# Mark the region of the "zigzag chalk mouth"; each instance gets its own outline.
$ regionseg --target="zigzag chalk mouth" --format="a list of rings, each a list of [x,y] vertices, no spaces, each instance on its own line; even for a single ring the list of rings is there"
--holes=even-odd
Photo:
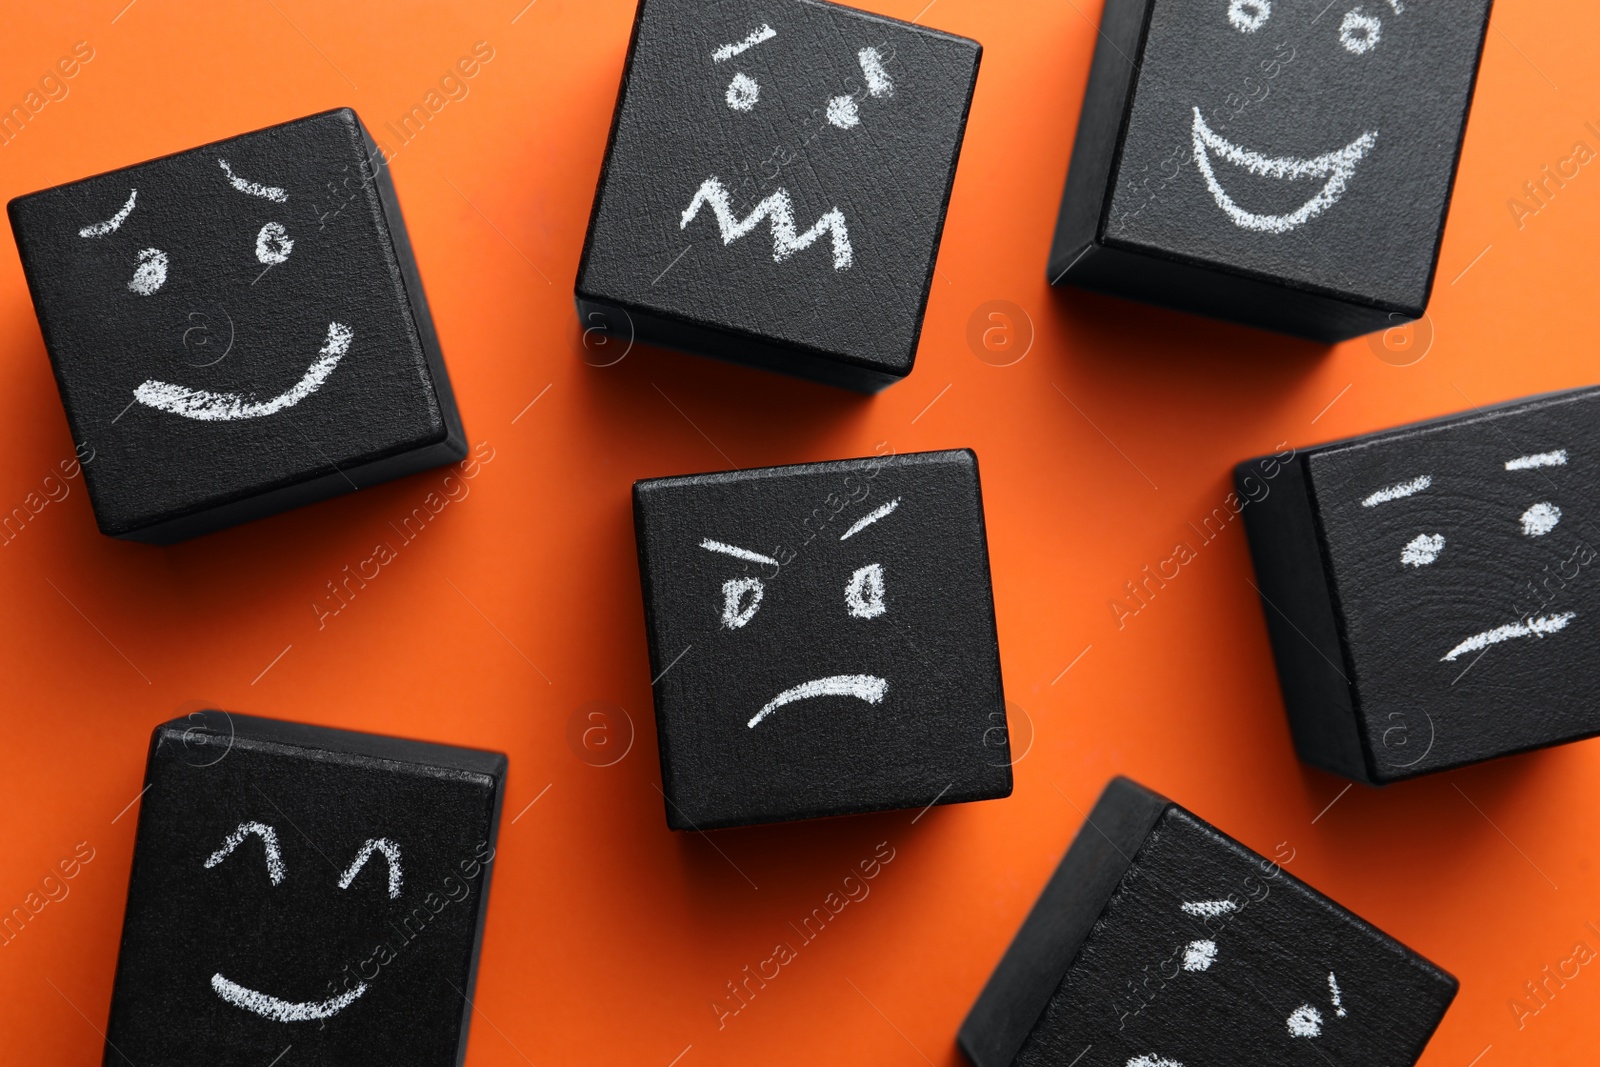
[[[825,234],[832,234],[834,270],[848,270],[853,263],[853,252],[844,215],[836,206],[825,213],[804,234],[797,231],[791,197],[786,189],[780,188],[764,199],[741,221],[733,211],[730,196],[717,177],[713,176],[704,181],[681,216],[680,229],[685,229],[698,214],[702,206],[709,206],[715,216],[724,245],[728,245],[754,231],[763,220],[769,220],[773,244],[773,260],[780,263],[796,253],[807,249]]]

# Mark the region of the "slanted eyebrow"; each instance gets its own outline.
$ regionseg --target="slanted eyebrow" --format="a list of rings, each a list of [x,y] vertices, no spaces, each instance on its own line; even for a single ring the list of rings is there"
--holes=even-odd
[[[1508,471],[1516,471],[1566,465],[1568,461],[1568,454],[1565,448],[1553,451],[1530,455],[1526,455],[1504,462],[1504,469]]]
[[[699,546],[706,550],[727,555],[750,562],[778,565],[778,561],[772,557],[710,539],[703,539]]]
[[[1361,501],[1362,506],[1370,508],[1385,503],[1414,495],[1430,487],[1432,483],[1431,475],[1424,474],[1413,479],[1375,491]]]
[[[879,521],[894,512],[901,502],[901,498],[897,497],[857,521],[841,535],[840,541],[846,540],[867,527]]]
[[[286,203],[288,198],[287,192],[280,187],[268,186],[249,181],[236,175],[227,160],[218,158],[219,165],[226,175],[229,183],[234,189],[244,194],[264,198],[276,203]]]
[[[752,47],[777,37],[777,32],[764,22],[761,26],[740,41],[722,45],[713,52],[712,59],[714,63],[719,63],[737,56]]]

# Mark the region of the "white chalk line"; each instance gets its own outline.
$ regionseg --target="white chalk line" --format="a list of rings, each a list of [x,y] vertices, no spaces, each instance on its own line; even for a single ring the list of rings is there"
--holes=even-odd
[[[95,238],[105,236],[116,231],[131,213],[135,206],[137,193],[137,189],[130,189],[129,197],[121,209],[110,218],[104,221],[85,226],[78,231],[78,235],[83,238]]]
[[[364,994],[368,986],[364,981],[339,996],[318,1002],[291,1002],[246,988],[226,978],[218,972],[211,977],[212,988],[225,1002],[265,1018],[280,1022],[301,1022],[327,1019],[337,1014]]]
[[[276,203],[287,203],[288,195],[284,189],[248,181],[235,175],[227,160],[218,158],[219,165],[226,175],[229,183],[235,190],[248,195],[264,198]]]
[[[1252,231],[1280,234],[1290,232],[1326,211],[1341,199],[1356,168],[1376,144],[1378,131],[1368,131],[1345,147],[1310,159],[1290,157],[1268,157],[1236,145],[1212,131],[1196,106],[1193,110],[1192,142],[1195,160],[1215,201],[1239,227]],[[1210,160],[1213,151],[1221,158],[1258,176],[1286,180],[1326,177],[1326,183],[1312,198],[1293,212],[1271,215],[1250,213],[1233,201],[1216,176]]]
[[[400,894],[403,882],[400,846],[387,838],[367,839],[351,866],[342,875],[338,884],[340,889],[347,889],[370,857],[376,852],[381,852],[388,862],[388,894],[391,899],[397,899]]]
[[[735,57],[753,47],[776,37],[778,33],[765,23],[740,41],[722,45],[711,54],[713,63],[722,62]]]
[[[832,234],[834,270],[848,270],[853,262],[853,252],[844,215],[836,206],[826,212],[804,233],[797,232],[792,201],[787,189],[779,188],[758,204],[750,214],[741,220],[734,214],[729,194],[714,175],[704,181],[681,216],[680,229],[685,229],[698,214],[702,205],[709,205],[716,218],[724,245],[728,245],[754,231],[764,219],[769,221],[773,244],[773,260],[780,263],[796,253],[807,249],[825,234]]]
[[[701,541],[700,547],[705,550],[731,556],[745,561],[773,565],[778,565],[778,561],[772,557],[735,546],[716,541],[708,538]]]
[[[1533,636],[1542,637],[1560,632],[1576,617],[1576,612],[1565,612],[1504,625],[1470,636],[1458,644],[1440,659],[1444,662],[1452,662],[1467,653],[1478,651],[1509,640]]]
[[[1519,457],[1505,462],[1504,467],[1505,471],[1519,471],[1546,467],[1567,465],[1568,459],[1568,452],[1564,449]]]
[[[857,521],[840,536],[840,541],[847,540],[864,529],[893,513],[901,502],[902,498],[897,497]]]
[[[203,868],[210,869],[218,865],[242,843],[247,836],[256,835],[262,841],[269,878],[273,885],[281,884],[285,877],[285,870],[277,836],[273,827],[259,822],[249,821],[240,824],[225,840],[222,846],[204,861]]]
[[[135,389],[135,399],[149,407],[199,421],[232,421],[268,416],[294,406],[320,389],[347,353],[353,336],[351,328],[338,323],[330,323],[326,342],[319,354],[320,358],[310,366],[301,380],[281,394],[265,401],[255,401],[242,394],[213,392],[150,379]]]
[[[1234,902],[1227,900],[1184,902],[1181,906],[1182,910],[1189,915],[1201,918],[1211,918],[1229,914],[1239,910],[1239,906]]]
[[[856,698],[874,706],[882,701],[888,690],[888,680],[876,676],[866,675],[836,675],[806,682],[783,691],[766,704],[746,725],[752,729],[779,708],[793,702],[825,696],[843,696]]]
[[[865,47],[859,50],[857,57],[870,95],[874,98],[892,97],[894,89],[893,82],[882,61],[880,53],[874,47]]]
[[[1362,500],[1362,507],[1374,507],[1378,505],[1414,495],[1430,487],[1432,483],[1431,475],[1422,475],[1409,481],[1379,490]]]
[[[1336,1015],[1341,1018],[1347,1017],[1347,1012],[1342,1005],[1342,995],[1334,972],[1329,972],[1328,979],[1332,1003],[1336,1011]]]

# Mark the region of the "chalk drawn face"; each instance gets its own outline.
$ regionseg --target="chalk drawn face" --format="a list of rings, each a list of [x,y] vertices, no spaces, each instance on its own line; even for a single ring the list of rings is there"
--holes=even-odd
[[[641,484],[639,515],[651,590],[648,612],[658,679],[657,702],[672,801],[692,823],[752,821],[837,811],[927,804],[948,784],[967,798],[1009,779],[987,570],[974,470],[966,453],[940,453],[850,466],[785,468],[772,477],[725,476],[715,484],[676,479]]]
[[[1582,730],[1593,716],[1581,682],[1597,666],[1591,628],[1600,617],[1600,582],[1594,581],[1597,441],[1589,423],[1596,403],[1591,398],[1535,406],[1527,412],[1385,435],[1373,443],[1315,452],[1308,459],[1355,673],[1362,697],[1360,709],[1383,771],[1422,770],[1458,763],[1495,745],[1502,753]]]
[[[1487,5],[1477,0],[1448,8],[1403,0],[1156,0],[1106,229],[1108,237],[1349,290],[1393,295],[1393,286],[1425,287],[1455,158],[1454,146],[1465,110]]]

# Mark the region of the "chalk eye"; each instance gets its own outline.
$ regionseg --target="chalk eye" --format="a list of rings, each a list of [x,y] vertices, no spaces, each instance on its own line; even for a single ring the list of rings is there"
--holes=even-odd
[[[158,291],[166,282],[168,270],[168,257],[164,251],[154,248],[147,248],[138,252],[134,274],[127,284],[128,289],[141,296],[149,296]]]
[[[294,246],[294,240],[288,237],[286,229],[278,222],[267,222],[258,233],[255,248],[256,257],[260,263],[271,266],[286,262]]]
[[[730,629],[739,629],[749,623],[759,609],[764,593],[764,584],[758,577],[725,580],[723,587],[724,601],[722,613],[723,627]]]
[[[736,73],[729,84],[725,96],[726,102],[731,109],[742,112],[748,112],[754,109],[760,97],[760,86],[753,78],[743,73]]]
[[[845,589],[846,604],[851,615],[856,618],[871,619],[886,614],[884,573],[880,564],[874,563],[860,568],[853,573]]]
[[[1228,9],[1228,20],[1241,33],[1254,34],[1267,22],[1271,15],[1271,0],[1231,0]]]
[[[1343,46],[1350,54],[1361,55],[1368,53],[1377,46],[1381,38],[1381,21],[1376,17],[1364,14],[1359,7],[1345,14],[1340,29],[1340,39]]]

